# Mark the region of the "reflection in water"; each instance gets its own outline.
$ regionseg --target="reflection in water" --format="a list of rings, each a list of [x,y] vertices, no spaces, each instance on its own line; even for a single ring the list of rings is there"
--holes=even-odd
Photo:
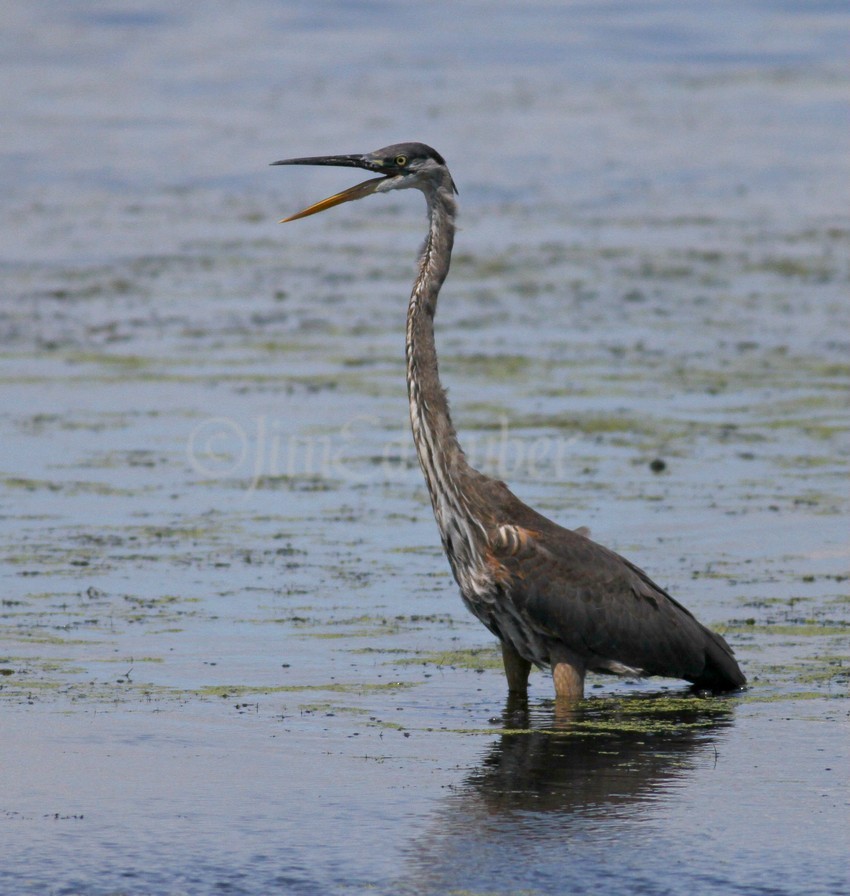
[[[594,701],[580,708],[563,709],[555,703],[535,709],[533,719],[527,706],[508,704],[503,715],[505,731],[486,755],[480,768],[469,777],[467,786],[490,811],[518,809],[575,812],[626,805],[655,796],[689,771],[689,761],[697,751],[714,762],[713,734],[731,723],[731,703],[683,698],[645,698],[617,701]]]
[[[722,731],[732,725],[734,702],[726,700],[644,696],[619,700],[586,701],[578,707],[564,708],[553,702],[528,706],[527,702],[509,701],[502,714],[502,732],[483,756],[481,763],[446,801],[429,834],[417,843],[402,891],[440,892],[484,886],[486,881],[501,880],[507,892],[549,892],[552,886],[567,884],[564,874],[576,874],[574,884],[592,891],[629,866],[634,873],[645,862],[659,863],[657,848],[646,848],[653,837],[653,806],[686,786],[698,768],[713,768],[719,755],[716,744]],[[615,841],[620,859],[631,853],[631,859],[612,868],[607,849]],[[655,880],[665,872],[654,867]],[[577,862],[568,861],[573,849]]]

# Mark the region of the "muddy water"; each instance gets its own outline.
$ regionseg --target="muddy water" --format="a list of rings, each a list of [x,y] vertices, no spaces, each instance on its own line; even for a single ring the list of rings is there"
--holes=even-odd
[[[4,11],[2,118],[3,291],[0,309],[2,603],[0,607],[0,892],[17,893],[766,893],[847,892],[848,763],[848,323],[845,14],[838,4],[564,6],[495,4],[421,9],[266,3],[188,8],[9,3]],[[752,685],[740,698],[694,701],[676,682],[592,680],[588,700],[569,715],[555,711],[547,678],[535,674],[528,707],[508,705],[493,639],[463,611],[445,565],[407,432],[402,333],[407,292],[423,227],[421,196],[376,199],[280,228],[277,218],[352,182],[344,171],[268,169],[281,156],[366,150],[400,139],[427,140],[446,154],[461,191],[462,227],[437,326],[443,371],[467,453],[538,508],[632,557],[732,642]]]

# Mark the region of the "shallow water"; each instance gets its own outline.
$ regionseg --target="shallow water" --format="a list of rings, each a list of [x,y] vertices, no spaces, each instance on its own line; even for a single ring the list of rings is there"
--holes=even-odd
[[[3,292],[0,316],[2,602],[0,606],[0,757],[1,893],[741,893],[846,893],[848,809],[848,341],[847,15],[840,5],[494,4],[457,3],[442,17],[432,8],[257,3],[188,8],[9,3],[4,11],[0,147]],[[588,700],[568,716],[554,707],[547,677],[535,674],[528,708],[508,705],[493,639],[463,610],[445,564],[407,431],[402,326],[423,219],[420,196],[384,197],[278,228],[278,218],[352,182],[345,171],[267,168],[278,157],[371,149],[399,139],[427,140],[447,157],[460,190],[462,226],[438,318],[438,345],[460,435],[472,459],[543,511],[630,556],[732,643],[752,686],[738,698],[694,700],[676,682],[592,680]]]

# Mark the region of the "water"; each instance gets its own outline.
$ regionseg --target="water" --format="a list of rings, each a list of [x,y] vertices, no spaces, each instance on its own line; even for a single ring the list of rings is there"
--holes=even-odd
[[[841,4],[370,4],[112,5],[7,3],[3,11],[0,151],[3,292],[0,313],[2,603],[0,607],[0,761],[0,893],[445,893],[836,894],[848,891],[848,706],[847,383],[848,315],[847,15]],[[462,228],[438,317],[438,345],[459,431],[472,459],[546,513],[627,554],[732,642],[752,685],[740,698],[693,701],[677,682],[592,680],[587,702],[569,715],[555,708],[546,676],[534,674],[528,709],[507,704],[497,653],[487,633],[462,608],[446,568],[407,431],[401,328],[423,222],[421,196],[378,197],[283,227],[276,220],[354,181],[346,171],[268,168],[279,157],[369,150],[397,140],[425,140],[446,155],[460,190]]]

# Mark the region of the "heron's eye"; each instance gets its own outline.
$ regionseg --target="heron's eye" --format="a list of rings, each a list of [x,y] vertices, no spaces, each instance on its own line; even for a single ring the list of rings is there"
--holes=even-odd
[[[394,163],[397,167],[402,168],[406,166],[408,161],[407,157],[404,155],[399,155],[394,158]]]

